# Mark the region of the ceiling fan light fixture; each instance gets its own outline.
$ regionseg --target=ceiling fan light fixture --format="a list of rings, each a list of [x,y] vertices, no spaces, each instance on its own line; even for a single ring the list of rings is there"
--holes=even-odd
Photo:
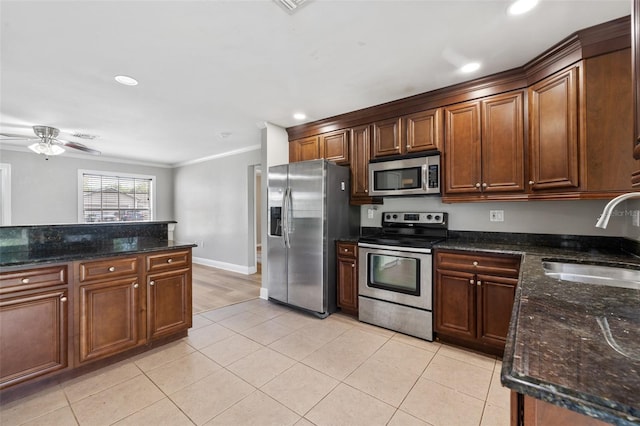
[[[118,82],[118,83],[129,86],[134,86],[138,85],[138,81],[135,79],[129,76],[123,75],[118,75],[113,78]]]
[[[48,144],[43,142],[39,142],[28,146],[28,148],[38,154],[42,154],[46,156],[53,156],[62,154],[65,150],[61,147],[57,145]]]

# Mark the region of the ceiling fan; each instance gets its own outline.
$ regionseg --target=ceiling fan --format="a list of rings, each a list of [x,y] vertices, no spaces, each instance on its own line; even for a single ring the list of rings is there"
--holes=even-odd
[[[14,134],[0,133],[0,141],[7,140],[37,141],[28,148],[39,154],[45,155],[45,157],[57,155],[61,154],[65,151],[64,147],[75,149],[93,155],[101,155],[100,151],[88,147],[80,143],[56,138],[59,134],[59,129],[49,126],[37,125],[32,127],[34,132],[37,137],[26,136]]]

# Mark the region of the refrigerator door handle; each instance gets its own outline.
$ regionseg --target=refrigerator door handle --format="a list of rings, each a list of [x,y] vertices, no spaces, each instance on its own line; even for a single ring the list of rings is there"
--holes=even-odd
[[[287,187],[284,194],[283,203],[283,231],[282,229],[284,243],[285,247],[290,248],[289,229],[289,219],[290,197],[290,191],[291,191],[289,187]]]

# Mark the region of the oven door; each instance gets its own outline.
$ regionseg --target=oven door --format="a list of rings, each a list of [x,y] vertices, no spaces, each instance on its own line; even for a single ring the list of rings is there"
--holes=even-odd
[[[359,295],[426,310],[432,310],[432,258],[430,249],[424,249],[387,246],[359,243]]]

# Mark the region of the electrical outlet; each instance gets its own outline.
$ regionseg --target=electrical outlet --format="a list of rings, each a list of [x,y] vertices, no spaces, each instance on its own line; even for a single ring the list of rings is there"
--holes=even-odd
[[[195,241],[194,244],[195,244],[199,247],[201,248],[204,247],[204,242],[202,241]]]
[[[367,215],[368,219],[373,219],[374,217],[374,209],[369,208],[368,210],[367,208]]]
[[[504,220],[504,211],[502,210],[491,210],[490,213],[490,221],[493,222],[503,222]]]
[[[632,225],[636,227],[640,227],[640,210],[634,210],[632,213]]]

